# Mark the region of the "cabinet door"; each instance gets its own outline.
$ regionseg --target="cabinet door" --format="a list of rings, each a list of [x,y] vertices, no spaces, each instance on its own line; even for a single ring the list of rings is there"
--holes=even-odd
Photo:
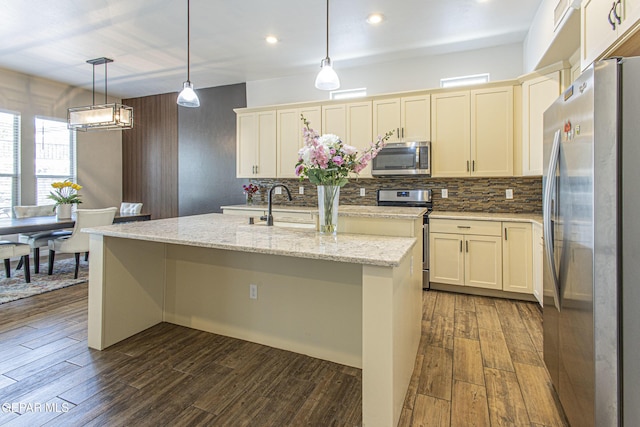
[[[244,113],[237,115],[236,121],[237,125],[236,154],[236,178],[250,178],[254,177],[255,169],[257,162],[257,113]]]
[[[274,109],[271,111],[257,112],[257,127],[258,151],[257,155],[258,161],[255,176],[265,178],[272,178],[276,177],[276,154],[277,150],[276,145],[276,113]]]
[[[492,289],[502,290],[502,246],[501,237],[493,236],[465,235],[464,247],[465,253],[465,285],[469,286]]]
[[[584,0],[581,9],[581,64],[583,71],[610,46],[614,43],[618,35],[617,23],[615,29],[608,21],[609,13],[612,7],[612,1],[608,0]]]
[[[491,177],[500,176],[513,176],[513,86],[506,87],[475,90],[471,90],[471,175]]]
[[[523,159],[522,170],[523,175],[542,175],[543,163],[543,115],[547,108],[557,99],[560,94],[560,70],[523,83],[522,88],[522,155]]]
[[[468,91],[432,95],[431,121],[432,139],[432,176],[437,177],[458,177],[470,175],[470,95]]]
[[[400,106],[400,98],[395,98],[391,99],[373,100],[373,125],[374,135],[383,135],[392,130],[395,132],[388,141],[391,142],[395,142],[400,141],[400,125],[401,121]]]
[[[322,134],[326,134],[328,133],[337,135],[346,143],[351,144],[347,137],[346,106],[343,104],[337,104],[331,105],[322,106]]]
[[[430,271],[430,280],[434,282],[455,285],[464,285],[464,272],[465,268],[463,248],[463,244],[464,236],[457,234],[435,233],[429,233]]]
[[[532,249],[533,248],[531,224],[525,223],[513,223],[503,222],[503,290],[506,291],[533,294],[533,271],[532,264],[533,260]]]
[[[617,10],[618,14],[620,14],[622,18],[622,22],[618,29],[618,36],[622,36],[626,31],[633,27],[637,23],[640,18],[640,0],[622,0],[621,3],[622,7],[619,6]]]
[[[430,124],[431,118],[431,105],[430,94],[421,96],[405,97],[401,98],[401,124],[400,137],[405,141],[431,141],[431,128]]]
[[[349,145],[352,145],[358,148],[360,152],[368,148],[373,140],[372,129],[372,101],[350,103],[346,105],[347,120],[346,141]],[[370,163],[365,169],[360,172],[359,177],[366,178],[372,178]]]
[[[298,160],[298,151],[303,145],[303,140],[302,129],[304,125],[301,120],[301,113],[305,117],[310,124],[310,127],[320,133],[322,128],[321,117],[321,110],[320,106],[315,106],[302,109],[291,109],[277,110],[277,177],[284,178],[296,178],[295,171],[295,166]]]

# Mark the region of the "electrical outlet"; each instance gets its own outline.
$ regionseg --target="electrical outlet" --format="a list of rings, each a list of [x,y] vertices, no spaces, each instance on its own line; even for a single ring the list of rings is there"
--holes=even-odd
[[[303,195],[304,193],[304,187],[302,186],[300,186],[298,190],[298,194]]]
[[[257,285],[255,284],[250,284],[249,294],[249,298],[252,299],[257,300],[258,296],[258,292]]]
[[[444,198],[448,198],[448,189],[441,189],[441,198],[446,199]]]
[[[365,196],[366,191],[365,188],[360,188],[360,193],[359,193],[361,197]]]
[[[506,189],[506,199],[513,199],[513,189]]]
[[[280,187],[276,187],[275,190],[275,194],[278,194],[276,195],[282,194],[282,188]]]

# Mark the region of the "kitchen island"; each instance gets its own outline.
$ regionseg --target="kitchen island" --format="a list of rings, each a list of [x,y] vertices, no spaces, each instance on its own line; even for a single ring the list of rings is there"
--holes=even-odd
[[[414,260],[415,238],[346,234],[323,236],[311,230],[248,224],[247,218],[215,214],[193,216],[94,228],[90,229],[92,260],[89,276],[89,347],[101,350],[162,321],[246,340],[361,368],[363,376],[363,423],[368,426],[388,426],[397,424],[415,360],[421,328],[421,287],[420,260]]]

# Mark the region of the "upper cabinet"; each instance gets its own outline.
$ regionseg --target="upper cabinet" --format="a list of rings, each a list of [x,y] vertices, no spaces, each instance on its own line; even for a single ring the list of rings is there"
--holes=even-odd
[[[557,71],[522,82],[522,175],[542,175],[543,163],[543,115],[547,108],[557,99],[561,92],[561,71]]]
[[[381,99],[373,101],[373,133],[375,137],[384,135],[390,131],[395,132],[387,142],[410,141],[429,141],[431,138],[431,127],[430,123],[431,107],[431,98],[429,94],[413,96],[398,98]]]
[[[432,94],[432,176],[437,177],[490,176],[513,176],[513,131],[514,133],[513,86],[466,91]]]
[[[284,178],[297,178],[295,171],[295,167],[298,160],[298,153],[304,144],[302,129],[304,125],[301,119],[301,114],[305,117],[309,123],[311,128],[320,133],[322,129],[321,110],[321,106],[310,106],[310,107],[286,109],[281,109],[277,110],[276,167],[276,172],[275,177]]]
[[[237,115],[236,126],[237,124],[236,165],[236,173],[238,178],[252,178],[271,177],[275,176],[276,170],[276,111],[273,110],[248,113],[242,113]]]
[[[363,101],[344,104],[334,104],[322,106],[322,134],[330,133],[338,135],[344,143],[354,146],[361,152],[369,147],[372,140],[372,101]],[[360,172],[359,177],[366,178],[372,178],[369,164],[364,170]]]
[[[621,38],[628,34],[636,25],[640,17],[640,0],[585,0],[582,5],[581,14],[581,66],[584,71],[593,61],[599,58],[604,54]]]

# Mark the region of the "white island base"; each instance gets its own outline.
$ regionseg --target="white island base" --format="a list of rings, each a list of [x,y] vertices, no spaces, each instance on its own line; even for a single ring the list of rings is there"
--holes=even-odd
[[[126,238],[127,225],[90,230],[92,259],[89,277],[89,347],[101,350],[161,322],[167,322],[300,353],[363,369],[363,423],[366,427],[397,425],[414,364],[420,335],[421,299],[420,263],[412,260],[412,243],[397,265],[376,265],[303,257],[253,252],[223,248],[194,246],[145,239],[142,227],[130,225],[136,231]],[[249,299],[249,284],[257,285],[257,299]],[[274,240],[278,239],[272,230],[262,231],[267,227],[255,227],[259,233],[271,233]],[[332,247],[327,250],[333,257],[340,252]],[[316,238],[321,253],[323,243]],[[415,239],[395,238],[407,242]]]

